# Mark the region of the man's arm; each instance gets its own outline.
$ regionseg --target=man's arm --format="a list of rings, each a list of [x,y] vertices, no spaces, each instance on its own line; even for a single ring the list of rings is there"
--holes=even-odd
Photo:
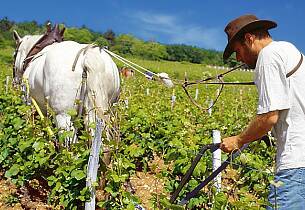
[[[240,148],[245,144],[256,140],[260,138],[266,134],[276,123],[279,117],[279,111],[273,111],[267,113],[258,115],[251,121],[246,129],[240,134],[239,135],[226,138],[223,139],[221,144],[220,147],[224,152],[232,152],[232,151]]]

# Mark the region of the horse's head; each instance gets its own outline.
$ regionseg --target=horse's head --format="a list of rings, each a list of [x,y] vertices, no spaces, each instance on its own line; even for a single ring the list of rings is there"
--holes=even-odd
[[[23,72],[23,66],[25,59],[29,52],[42,35],[27,35],[23,37],[20,37],[18,33],[15,31],[14,30],[13,36],[15,40],[16,44],[16,48],[14,54],[14,62],[13,73],[14,79],[19,80],[21,79]]]

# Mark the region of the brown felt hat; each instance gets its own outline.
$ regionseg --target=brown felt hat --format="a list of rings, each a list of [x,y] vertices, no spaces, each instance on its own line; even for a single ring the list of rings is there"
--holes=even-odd
[[[256,16],[252,15],[243,15],[232,21],[226,26],[225,30],[224,30],[227,35],[228,39],[228,43],[224,51],[223,55],[223,59],[224,61],[228,59],[233,52],[232,46],[231,46],[234,40],[235,41],[241,35],[246,32],[250,32],[254,30],[262,28],[263,29],[269,29],[274,28],[278,25],[274,21],[266,20],[259,20]]]

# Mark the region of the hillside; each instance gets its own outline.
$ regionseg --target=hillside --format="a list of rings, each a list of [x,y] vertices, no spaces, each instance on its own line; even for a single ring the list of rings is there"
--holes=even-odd
[[[122,34],[116,35],[115,32],[110,29],[105,32],[95,32],[83,26],[82,28],[75,28],[67,27],[65,33],[65,40],[73,40],[82,43],[95,43],[101,46],[109,46],[111,50],[123,56],[127,56],[138,57],[151,60],[184,61],[188,62],[217,65],[222,65],[222,53],[217,51],[201,49],[194,46],[180,45],[166,45],[152,41],[144,41],[135,37],[130,34]],[[12,31],[15,30],[22,36],[29,34],[41,34],[45,29],[45,25],[39,25],[36,21],[16,23],[5,18],[0,20],[0,47],[13,47],[14,43],[12,39]],[[61,27],[65,27],[62,24]]]

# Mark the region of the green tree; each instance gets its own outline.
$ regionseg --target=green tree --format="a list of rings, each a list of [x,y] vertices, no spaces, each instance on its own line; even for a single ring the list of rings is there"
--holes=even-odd
[[[108,41],[111,46],[113,46],[115,42],[115,38],[116,36],[114,32],[110,29],[108,30],[103,34],[104,38]]]
[[[145,42],[138,40],[140,41],[135,42],[135,45],[133,45],[132,50],[133,54],[144,58],[146,59],[155,60],[159,60],[167,58],[168,56],[165,46],[160,44],[156,42]]]
[[[131,35],[127,34],[121,34],[123,35],[119,35],[116,39],[115,45],[113,46],[112,50],[117,52],[118,53],[128,55],[132,55],[132,48],[134,44],[138,41],[136,38]]]
[[[166,47],[168,55],[168,60],[173,61],[188,61],[188,58],[186,52],[186,45],[167,45]]]
[[[0,20],[0,30],[1,32],[8,31],[11,29],[14,24],[14,22],[7,19],[9,18],[5,17],[1,19]]]
[[[29,21],[25,22],[22,22],[15,25],[10,29],[12,29],[17,31],[21,36],[28,35],[38,34],[42,34],[45,29],[45,28],[41,26],[35,21]]]
[[[207,50],[191,46],[185,45],[167,45],[166,48],[168,55],[167,60],[174,61],[185,61],[193,63],[200,63],[209,64],[222,65],[222,53],[215,51],[211,50]]]
[[[95,41],[96,44],[101,47],[108,46],[109,46],[109,44],[108,40],[106,40],[103,36],[99,36],[101,37],[98,37]]]
[[[75,41],[81,43],[90,43],[94,42],[94,38],[92,34],[88,29],[84,28],[80,29],[74,28],[67,28],[65,32],[65,40],[70,40]]]

